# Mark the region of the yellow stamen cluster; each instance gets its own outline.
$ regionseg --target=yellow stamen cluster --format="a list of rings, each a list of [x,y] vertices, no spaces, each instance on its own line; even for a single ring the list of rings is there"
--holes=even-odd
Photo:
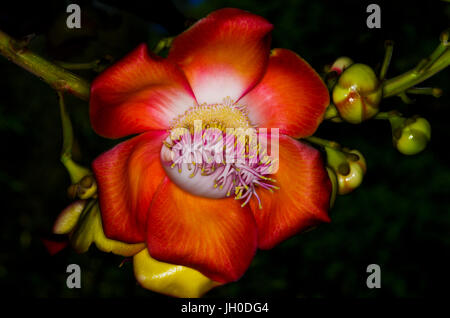
[[[172,121],[171,126],[173,128],[186,128],[193,132],[194,130],[194,121],[202,121],[202,129],[215,128],[225,131],[226,128],[248,128],[252,127],[248,118],[245,106],[234,104],[233,100],[228,97],[221,103],[213,104],[203,104],[189,108],[185,113],[180,115]]]

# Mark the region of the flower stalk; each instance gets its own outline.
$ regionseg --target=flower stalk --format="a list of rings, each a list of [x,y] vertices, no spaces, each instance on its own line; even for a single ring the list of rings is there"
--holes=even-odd
[[[73,131],[71,122],[65,106],[63,93],[58,90],[58,96],[60,112],[62,127],[63,139],[63,143],[61,155],[61,161],[65,167],[70,176],[72,184],[78,183],[86,176],[92,174],[90,170],[75,163],[72,159],[73,135]]]
[[[392,58],[393,48],[394,44],[393,41],[386,41],[385,44],[385,54],[382,66],[380,72],[379,78],[381,81],[384,80],[385,77],[390,64],[391,58]]]
[[[438,88],[428,87],[419,88],[415,87],[407,90],[406,93],[410,94],[423,95],[431,95],[437,98],[440,97],[443,93],[442,89]]]
[[[113,57],[109,55],[105,56],[105,57],[91,61],[91,62],[80,63],[76,63],[60,61],[55,61],[54,63],[59,66],[67,70],[92,70],[95,72],[100,72],[107,68],[113,61]]]
[[[449,30],[442,33],[440,40],[440,43],[433,53],[428,58],[421,61],[415,68],[396,77],[387,80],[383,82],[383,96],[384,98],[397,95],[409,89],[427,79],[450,65],[450,53],[448,40],[449,34]]]
[[[34,74],[46,82],[57,91],[68,92],[85,101],[89,100],[90,86],[89,82],[57,65],[48,61],[42,57],[34,53],[27,48],[27,43],[18,41],[12,38],[4,32],[0,31],[0,54],[4,56],[9,60],[21,67]]]
[[[341,147],[338,143],[333,141],[327,140],[315,136],[311,136],[304,139],[305,140],[311,143],[324,147],[326,147],[334,149],[340,149]]]

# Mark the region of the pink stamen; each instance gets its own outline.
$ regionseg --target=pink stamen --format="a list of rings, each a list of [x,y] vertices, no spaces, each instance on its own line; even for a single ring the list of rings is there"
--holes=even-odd
[[[227,139],[224,132],[211,131],[207,128],[202,130],[201,133],[190,134],[188,133],[182,134],[169,145],[173,155],[171,167],[179,166],[178,167],[180,173],[183,163],[188,163],[187,168],[191,172],[190,177],[194,177],[200,172],[202,176],[208,177],[216,172],[217,177],[213,181],[211,185],[211,191],[216,191],[226,186],[226,197],[234,193],[235,199],[244,200],[242,207],[247,205],[253,195],[257,199],[259,207],[262,208],[260,197],[257,194],[256,189],[258,186],[271,191],[279,187],[269,183],[275,181],[265,176],[270,174],[272,162],[266,159],[254,160],[260,155],[265,154],[265,150],[248,145],[249,141],[242,138],[231,138]],[[226,152],[229,147],[233,147],[235,156],[226,158]],[[226,140],[225,147],[221,143]],[[227,163],[227,159],[232,161]]]

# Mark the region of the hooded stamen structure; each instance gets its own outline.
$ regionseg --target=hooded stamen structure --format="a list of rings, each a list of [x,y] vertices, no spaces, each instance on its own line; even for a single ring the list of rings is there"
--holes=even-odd
[[[184,115],[177,118],[174,122],[175,126],[171,130],[171,135],[163,144],[161,155],[163,166],[173,181],[182,188],[193,194],[215,198],[229,197],[233,195],[236,199],[243,200],[242,206],[246,205],[254,195],[262,209],[262,205],[256,190],[259,187],[272,191],[279,188],[273,184],[275,180],[267,176],[276,172],[277,160],[268,156],[265,141],[258,142],[262,137],[251,125],[246,115],[245,106],[233,105],[231,100],[225,100],[223,104],[205,105],[190,109]]]

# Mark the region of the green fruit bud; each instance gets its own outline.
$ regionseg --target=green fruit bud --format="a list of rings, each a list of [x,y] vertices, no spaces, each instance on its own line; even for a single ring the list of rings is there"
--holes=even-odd
[[[375,73],[370,67],[364,64],[356,63],[344,70],[332,91],[332,99],[342,119],[350,123],[357,124],[363,121],[371,118],[379,112],[379,104],[382,97],[382,89],[380,82]]]
[[[351,150],[344,148],[342,151],[327,147],[325,150],[327,154],[327,159],[328,165],[334,172],[336,177],[338,190],[337,193],[341,195],[349,193],[358,187],[362,182],[367,169],[366,162],[362,154],[356,150]],[[332,180],[333,188],[335,185],[329,172],[330,179]]]
[[[408,155],[414,155],[424,150],[431,137],[431,127],[428,121],[421,117],[416,116],[411,118],[398,118],[391,121],[393,136],[393,143],[397,150],[403,154]]]
[[[359,187],[362,182],[367,169],[366,161],[360,152],[356,150],[351,150],[345,155],[347,156],[348,170],[342,172],[344,173],[338,173],[337,176],[339,187],[339,194],[341,195],[346,194],[351,192],[358,187]]]

